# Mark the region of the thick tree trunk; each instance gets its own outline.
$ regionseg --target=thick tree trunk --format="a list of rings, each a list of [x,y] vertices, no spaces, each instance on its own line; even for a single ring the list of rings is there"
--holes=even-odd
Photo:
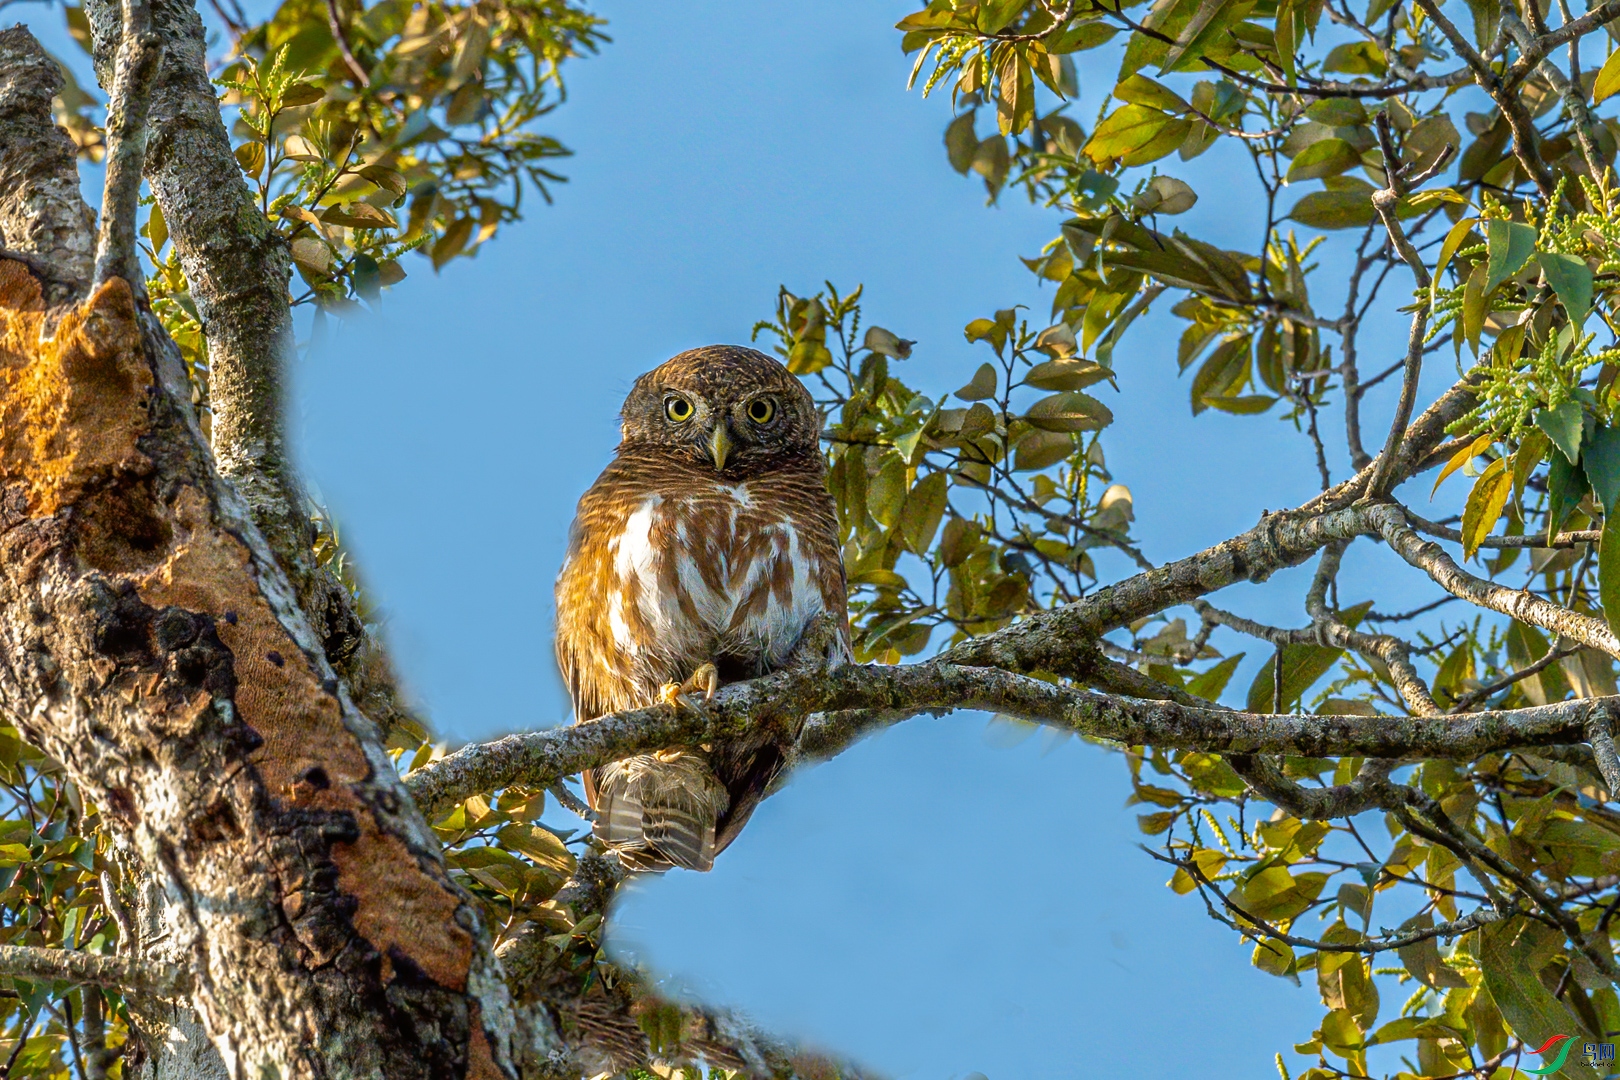
[[[50,136],[48,110],[54,70],[24,29],[0,35],[0,175],[16,180],[5,196],[4,245],[32,257],[0,260],[0,714],[60,761],[137,853],[163,895],[169,945],[188,967],[191,1003],[232,1076],[494,1077],[512,1074],[512,1010],[475,908],[448,879],[439,850],[383,751],[376,727],[351,702],[242,499],[218,475],[193,417],[179,355],[121,277],[65,304],[54,290],[79,271],[56,260],[87,248],[69,227],[89,214],[61,197],[75,182],[72,160]],[[14,209],[45,207],[50,219]]]

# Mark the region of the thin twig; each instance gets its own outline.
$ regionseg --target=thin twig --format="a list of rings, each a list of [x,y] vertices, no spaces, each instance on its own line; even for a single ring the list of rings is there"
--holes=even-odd
[[[370,87],[369,75],[352,50],[339,10],[337,0],[326,0],[326,8],[330,29],[337,44],[346,67],[362,87]]]
[[[1477,704],[1488,699],[1496,693],[1523,680],[1538,674],[1552,664],[1579,651],[1579,647],[1561,647],[1554,644],[1544,656],[1526,667],[1510,673],[1459,698],[1454,706],[1446,712],[1451,715],[1464,713]]]

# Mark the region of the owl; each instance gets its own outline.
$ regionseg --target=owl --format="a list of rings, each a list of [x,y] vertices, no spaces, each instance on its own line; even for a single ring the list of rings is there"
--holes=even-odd
[[[556,586],[558,659],[578,722],[655,702],[686,709],[724,683],[750,679],[786,668],[844,662],[850,657],[845,575],[819,441],[821,418],[808,391],[776,360],[748,347],[710,346],[682,353],[637,379],[621,411],[622,437],[613,460],[581,498]],[[630,870],[711,869],[714,857],[734,839],[787,760],[800,726],[791,724],[705,745],[638,755],[589,772],[584,779],[598,837]]]

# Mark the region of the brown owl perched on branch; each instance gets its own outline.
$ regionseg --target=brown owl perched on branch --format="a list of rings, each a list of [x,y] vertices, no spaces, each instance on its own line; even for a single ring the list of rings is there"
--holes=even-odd
[[[614,459],[578,503],[567,556],[557,581],[557,654],[578,722],[661,701],[682,708],[682,695],[801,664],[849,659],[845,577],[819,443],[820,416],[808,391],[776,359],[738,346],[710,346],[682,353],[637,380],[622,409],[622,439]],[[767,730],[697,749],[675,749],[629,758],[586,774],[586,792],[597,817],[595,833],[631,870],[710,869],[715,855],[733,840],[786,761],[798,730]]]

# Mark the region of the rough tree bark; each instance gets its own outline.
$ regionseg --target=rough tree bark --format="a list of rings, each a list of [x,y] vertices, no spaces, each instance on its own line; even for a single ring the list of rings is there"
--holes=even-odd
[[[0,709],[31,740],[55,756],[99,805],[160,890],[166,931],[180,944],[192,1004],[231,1075],[423,1077],[514,1076],[514,1017],[476,909],[448,878],[435,840],[390,766],[374,724],[351,703],[244,502],[216,470],[194,418],[179,355],[122,277],[65,300],[54,289],[83,271],[90,217],[68,194],[78,182],[66,137],[49,126],[55,68],[20,27],[0,36],[0,174],[15,179],[5,200],[4,245],[29,257],[0,262]]]
[[[207,342],[211,445],[219,472],[239,490],[351,697],[387,732],[400,719],[413,719],[399,692],[386,653],[361,622],[342,583],[312,560],[308,502],[284,428],[284,390],[295,345],[288,291],[290,260],[286,242],[266,221],[234,158],[206,63],[207,35],[195,5],[184,0],[153,0],[152,29],[165,51],[153,90],[145,176],[162,211],[192,293]],[[123,32],[118,0],[91,0],[83,6],[92,29],[93,54],[99,82],[109,89]]]

